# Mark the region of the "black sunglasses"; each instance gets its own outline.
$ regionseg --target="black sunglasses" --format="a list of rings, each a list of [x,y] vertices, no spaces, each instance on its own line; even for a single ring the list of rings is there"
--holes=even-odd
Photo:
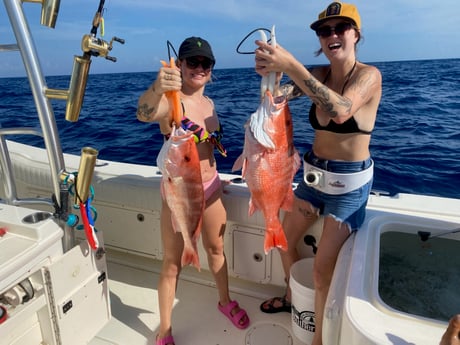
[[[334,33],[338,35],[343,35],[346,31],[350,30],[353,26],[351,23],[345,22],[340,22],[342,23],[338,23],[335,27],[327,26],[329,25],[319,27],[316,31],[317,36],[324,38],[330,37],[332,34],[332,32],[336,32]]]
[[[190,57],[185,59],[187,67],[190,69],[195,69],[199,66],[201,65],[204,70],[208,70],[209,69],[213,66],[213,62],[212,60],[208,58],[204,58],[200,59],[196,57]]]

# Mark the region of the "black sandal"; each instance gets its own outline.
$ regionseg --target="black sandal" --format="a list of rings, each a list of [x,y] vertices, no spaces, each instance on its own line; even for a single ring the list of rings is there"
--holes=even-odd
[[[263,302],[260,306],[260,310],[265,313],[270,313],[268,314],[283,312],[291,312],[291,304],[290,302],[286,300],[286,295],[282,297],[274,297],[270,299]],[[277,307],[274,306],[276,302],[278,302],[282,305]]]

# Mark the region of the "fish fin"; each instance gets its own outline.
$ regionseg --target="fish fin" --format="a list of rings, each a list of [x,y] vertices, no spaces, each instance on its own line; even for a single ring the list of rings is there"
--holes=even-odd
[[[271,232],[265,231],[264,248],[265,255],[267,255],[275,246],[274,242],[273,235]]]
[[[299,152],[298,153],[297,149],[293,148],[294,159],[293,160],[293,172],[292,176],[294,179],[294,177],[301,165],[301,160]]]
[[[171,217],[172,228],[173,228],[174,233],[179,233],[183,231],[180,229],[180,225],[177,221],[175,217]]]
[[[248,215],[251,216],[253,215],[258,208],[255,205],[252,199],[253,198],[250,198],[249,203]]]
[[[202,217],[201,215],[201,217],[195,231],[194,231],[192,235],[192,240],[194,244],[195,242],[194,246],[196,247],[196,243],[198,242],[201,232],[203,216]],[[203,203],[202,214],[203,215],[204,211],[204,201]]]
[[[195,248],[191,250],[184,247],[183,253],[182,254],[181,263],[182,267],[186,266],[187,265],[192,265],[197,268],[198,272],[201,269],[200,264],[199,257],[197,252]]]
[[[242,177],[244,178],[246,175],[246,173],[248,165],[248,160],[245,158],[244,157],[242,164]]]
[[[275,248],[275,243],[274,236],[273,232],[267,231],[265,232],[264,245],[264,251],[267,256],[268,252],[274,248]]]
[[[245,158],[243,154],[241,154],[237,159],[234,164],[232,168],[232,172],[239,170],[241,170],[241,175],[243,179],[245,177],[248,164],[248,160]]]
[[[244,157],[243,159],[243,154],[241,154],[235,161],[232,167],[232,172],[237,171],[242,169]]]
[[[286,237],[283,229],[281,228],[279,232],[275,234],[274,239],[275,237],[275,246],[280,249],[284,251],[287,251],[288,247],[288,245]]]
[[[288,248],[287,240],[284,231],[279,220],[275,226],[270,226],[270,228],[267,228],[265,232],[264,247],[264,251],[266,255],[272,249],[276,247],[286,252]]]

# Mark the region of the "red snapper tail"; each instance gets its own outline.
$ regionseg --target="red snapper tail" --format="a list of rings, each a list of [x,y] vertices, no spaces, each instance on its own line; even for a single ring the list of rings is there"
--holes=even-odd
[[[282,250],[286,251],[288,247],[287,240],[284,231],[280,222],[273,220],[267,228],[265,232],[264,249],[266,255],[272,249],[276,247]]]
[[[187,265],[192,265],[197,268],[198,271],[200,271],[200,263],[198,253],[196,248],[190,248],[184,247],[183,253],[182,254],[181,263],[182,267],[183,267]]]

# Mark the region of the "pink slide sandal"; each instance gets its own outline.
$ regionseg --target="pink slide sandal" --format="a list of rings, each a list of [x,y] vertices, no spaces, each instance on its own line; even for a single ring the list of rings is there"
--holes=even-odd
[[[172,337],[171,335],[164,338],[159,338],[157,337],[156,341],[156,345],[162,345],[175,344],[173,336]]]
[[[245,310],[244,309],[240,309],[235,315],[230,314],[235,308],[239,307],[238,303],[235,301],[231,301],[225,306],[221,306],[219,302],[218,304],[218,308],[236,327],[240,329],[244,329],[248,327],[250,322],[249,318]]]

